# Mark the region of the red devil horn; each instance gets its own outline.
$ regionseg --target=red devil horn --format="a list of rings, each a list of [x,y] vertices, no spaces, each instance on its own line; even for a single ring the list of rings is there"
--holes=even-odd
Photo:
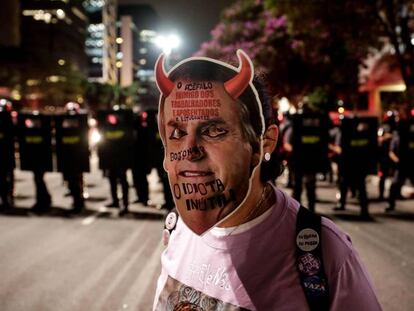
[[[159,89],[164,97],[168,97],[168,96],[172,91],[174,87],[174,83],[168,78],[164,71],[163,65],[164,63],[164,54],[161,54],[158,59],[155,66],[155,72],[156,82]]]
[[[236,76],[229,80],[224,83],[224,86],[228,94],[230,94],[233,99],[237,99],[243,92],[252,80],[253,76],[253,71],[251,62],[249,58],[242,50],[237,50],[237,54],[239,61],[239,72]]]

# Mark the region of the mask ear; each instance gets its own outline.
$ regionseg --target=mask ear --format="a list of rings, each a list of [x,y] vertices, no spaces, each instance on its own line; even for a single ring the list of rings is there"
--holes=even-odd
[[[163,162],[163,166],[164,170],[168,173],[168,168],[167,163],[168,159],[166,158],[168,158],[166,152],[167,152],[165,149],[165,152]]]
[[[271,125],[267,128],[263,137],[263,156],[267,153],[272,154],[275,149],[276,148],[278,139],[279,131],[277,126],[273,124],[274,125]]]

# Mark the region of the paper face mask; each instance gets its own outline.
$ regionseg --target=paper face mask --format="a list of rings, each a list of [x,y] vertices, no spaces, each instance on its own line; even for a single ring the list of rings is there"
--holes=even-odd
[[[187,226],[196,234],[201,235],[227,217],[240,206],[248,195],[250,190],[252,172],[258,167],[261,157],[261,146],[264,124],[260,101],[252,84],[253,68],[250,60],[244,52],[238,51],[240,63],[239,70],[221,62],[206,58],[190,58],[176,65],[168,76],[164,73],[162,54],[156,64],[156,80],[161,93],[159,112],[159,130],[165,146],[164,167],[168,173],[170,186],[178,212]]]

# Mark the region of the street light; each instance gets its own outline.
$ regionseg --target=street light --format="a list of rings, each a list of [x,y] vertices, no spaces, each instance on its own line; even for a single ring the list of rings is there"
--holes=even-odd
[[[154,39],[154,43],[161,49],[166,56],[170,55],[173,49],[175,49],[179,47],[181,42],[180,38],[175,34],[170,34],[168,35],[159,35]]]

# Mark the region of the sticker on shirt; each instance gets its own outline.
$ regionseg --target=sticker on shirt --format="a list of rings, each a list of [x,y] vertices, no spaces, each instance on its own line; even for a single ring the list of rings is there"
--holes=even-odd
[[[165,285],[158,299],[155,311],[182,311],[186,310],[191,311],[248,311],[248,310],[222,301],[216,298],[214,298],[203,293],[174,279],[169,276]]]
[[[314,230],[309,228],[308,228],[301,230],[298,234],[296,240],[297,245],[301,250],[306,252],[310,252],[317,248],[319,244],[319,237],[318,233]]]
[[[303,282],[303,285],[305,289],[306,293],[312,297],[318,297],[326,293],[326,285],[324,279],[323,279],[318,276],[310,276],[312,277],[305,278]]]
[[[312,276],[318,273],[321,267],[321,262],[318,257],[315,256],[310,253],[305,253],[305,254],[299,257],[298,260],[298,266],[301,273],[307,276]]]

